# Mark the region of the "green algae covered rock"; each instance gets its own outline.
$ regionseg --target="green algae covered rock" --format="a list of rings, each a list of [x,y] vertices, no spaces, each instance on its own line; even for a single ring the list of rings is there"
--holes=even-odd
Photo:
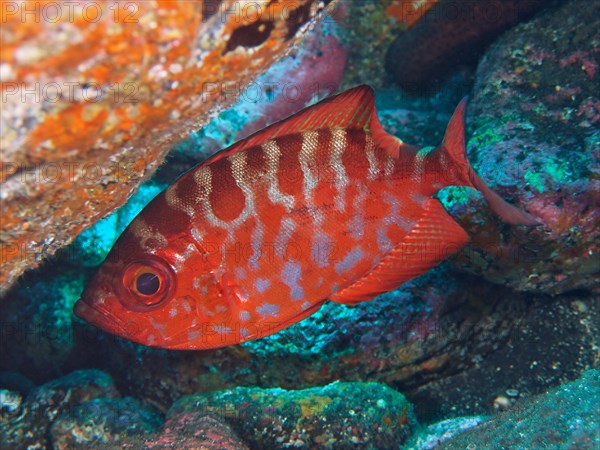
[[[124,435],[147,435],[155,431],[163,423],[158,415],[130,397],[124,398],[99,398],[77,405],[67,412],[59,416],[53,423],[50,429],[53,447],[57,449],[80,448],[84,446],[95,448],[100,444],[118,442]]]
[[[466,417],[459,417],[443,420],[418,429],[417,431],[410,439],[404,447],[411,450],[430,450],[434,449],[443,442],[447,441],[460,434],[488,420],[488,416],[468,416]]]
[[[326,386],[301,390],[244,388],[195,394],[184,397],[175,403],[168,413],[169,418],[188,412],[202,412],[221,415],[245,441],[255,448],[295,448],[350,449],[395,448],[411,434],[416,422],[411,407],[402,394],[382,384],[353,382],[336,382]]]
[[[492,218],[484,201],[470,202],[463,208],[456,206],[452,211],[466,228],[472,239],[471,251],[462,252],[457,261],[460,268],[482,276],[491,281],[521,291],[537,291],[554,295],[578,289],[596,292],[600,289],[598,256],[600,237],[599,195],[600,187],[600,54],[600,1],[570,0],[541,14],[531,21],[520,25],[507,32],[488,50],[478,66],[473,94],[468,106],[469,136],[469,159],[480,176],[501,196],[529,211],[544,224],[540,227],[509,227]]]
[[[518,449],[589,449],[600,448],[600,370],[589,370],[578,380],[565,384],[546,393],[516,405],[514,409],[505,412],[441,445],[440,449],[490,448],[497,449],[505,448]]]
[[[8,417],[3,417],[0,428],[0,449],[33,448],[50,448],[48,440],[48,433],[52,424],[59,416],[70,413],[73,408],[80,404],[98,398],[114,398],[119,395],[111,377],[104,372],[97,370],[79,370],[35,388],[23,400],[15,393],[11,394],[12,399],[11,403],[16,407]],[[9,391],[4,391],[4,398]],[[5,402],[3,398],[3,410]]]

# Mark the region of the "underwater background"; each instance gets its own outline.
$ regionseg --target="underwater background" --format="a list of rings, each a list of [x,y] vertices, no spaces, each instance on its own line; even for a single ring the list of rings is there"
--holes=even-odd
[[[0,449],[134,448],[243,449],[310,448],[339,449],[592,449],[600,447],[600,257],[600,2],[593,0],[432,0],[243,2],[225,1],[193,2],[83,2],[72,8],[68,2],[2,2],[0,75],[2,89],[1,150]],[[385,130],[413,146],[438,146],[455,105],[468,94],[467,135],[469,161],[484,180],[503,197],[534,214],[544,226],[529,228],[507,225],[495,217],[479,192],[451,186],[437,196],[472,240],[459,254],[398,289],[352,307],[328,302],[312,316],[264,339],[212,350],[174,351],[142,346],[105,333],[73,315],[73,306],[121,233],[146,204],[184,172],[230,144],[325,97],[365,82],[375,89],[378,115]]]

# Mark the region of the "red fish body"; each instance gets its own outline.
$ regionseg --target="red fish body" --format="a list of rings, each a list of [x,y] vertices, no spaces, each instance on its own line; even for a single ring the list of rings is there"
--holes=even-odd
[[[280,330],[314,313],[326,299],[348,304],[368,300],[423,273],[459,250],[469,238],[432,195],[445,186],[462,185],[479,189],[502,219],[515,224],[536,224],[535,218],[505,202],[488,188],[471,169],[466,159],[464,139],[464,100],[451,120],[443,143],[435,149],[416,149],[386,133],[377,120],[372,89],[361,85],[304,110],[237,143],[186,173],[155,199],[138,216],[124,232],[75,307],[76,314],[103,329],[142,344],[175,349],[199,349],[214,348],[260,338]]]

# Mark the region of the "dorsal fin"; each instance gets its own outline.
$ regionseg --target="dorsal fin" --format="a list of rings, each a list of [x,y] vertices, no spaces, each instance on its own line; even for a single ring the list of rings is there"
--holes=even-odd
[[[379,121],[376,111],[371,117],[371,121],[369,126],[374,139],[380,147],[386,151],[386,153],[394,158],[399,158],[402,151],[406,151],[414,153],[418,150],[418,148],[404,143],[402,140],[386,132]]]
[[[327,128],[341,127],[346,128],[363,128],[369,126],[375,109],[375,99],[373,89],[367,85],[360,85],[337,95],[327,98],[261,130],[239,141],[208,159],[204,164],[211,163],[250,147],[258,145],[283,135]]]

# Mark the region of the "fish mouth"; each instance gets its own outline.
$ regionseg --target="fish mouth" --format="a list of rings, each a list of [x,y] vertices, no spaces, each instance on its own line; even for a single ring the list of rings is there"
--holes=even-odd
[[[104,309],[101,305],[91,304],[83,297],[75,303],[73,310],[74,314],[99,329],[103,331],[138,344],[149,346],[163,346],[148,342],[147,333],[148,326],[144,326],[144,322],[131,320],[125,321]]]
[[[91,305],[82,298],[75,303],[73,311],[76,316],[84,320],[98,328],[109,333],[119,336],[132,336],[131,323],[128,327],[124,322],[107,311],[99,307]]]

